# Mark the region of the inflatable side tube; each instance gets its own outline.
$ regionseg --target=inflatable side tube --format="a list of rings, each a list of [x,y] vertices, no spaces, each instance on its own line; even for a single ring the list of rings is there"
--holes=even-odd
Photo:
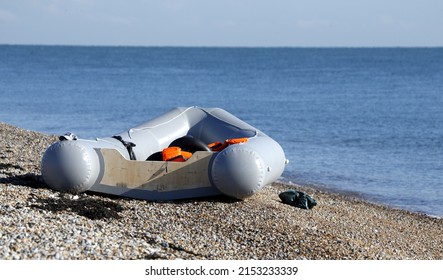
[[[248,143],[232,145],[219,152],[214,158],[209,168],[211,183],[224,194],[239,199],[243,199],[254,194],[266,185],[273,182],[280,177],[284,169],[285,163],[285,159],[283,151],[279,144],[272,139],[267,137],[257,137],[249,140]]]
[[[124,158],[129,159],[129,155],[126,149],[121,142],[116,139],[110,138],[105,139],[89,140],[69,140],[54,142],[45,152],[42,159],[41,165],[43,180],[52,188],[64,192],[79,193],[89,190],[97,181],[102,168],[96,149],[105,148],[113,149],[120,154]]]

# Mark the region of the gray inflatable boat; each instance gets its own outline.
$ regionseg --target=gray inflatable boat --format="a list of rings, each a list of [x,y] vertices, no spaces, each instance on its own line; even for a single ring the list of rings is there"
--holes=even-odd
[[[280,177],[287,162],[283,149],[277,142],[262,132],[220,108],[178,107],[154,119],[109,138],[100,138],[95,140],[79,139],[71,134],[61,136],[60,140],[50,146],[43,155],[41,166],[43,179],[53,189],[65,192],[76,193],[91,191],[147,200],[169,200],[200,197],[223,194],[238,199],[243,199],[252,195],[268,184],[272,183]]]

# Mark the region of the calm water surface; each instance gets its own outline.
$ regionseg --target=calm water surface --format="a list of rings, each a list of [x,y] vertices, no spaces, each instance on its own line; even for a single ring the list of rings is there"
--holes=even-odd
[[[51,134],[63,134],[69,130],[84,139],[109,136],[157,116],[177,106],[221,107],[262,130],[281,144],[290,162],[281,181],[315,185],[319,187],[357,195],[379,203],[437,216],[443,216],[443,48],[182,48],[88,47],[14,46],[0,46],[0,120],[24,128]]]

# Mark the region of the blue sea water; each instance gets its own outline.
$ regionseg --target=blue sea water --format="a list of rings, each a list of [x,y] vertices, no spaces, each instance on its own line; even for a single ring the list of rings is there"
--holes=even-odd
[[[290,161],[282,177],[282,181],[313,185],[317,187],[360,196],[369,200],[394,207],[443,217],[443,48],[200,48],[27,46],[2,45],[0,49],[0,120],[23,128],[58,135],[70,131],[82,138],[93,138],[113,135],[159,115],[177,106],[221,107],[260,129],[280,143]]]

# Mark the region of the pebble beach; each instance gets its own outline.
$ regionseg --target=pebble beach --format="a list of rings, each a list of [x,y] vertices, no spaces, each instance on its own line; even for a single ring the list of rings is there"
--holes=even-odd
[[[395,260],[443,260],[443,219],[391,208],[367,202],[357,198],[340,195],[305,186],[277,183],[267,186],[255,195],[242,201],[220,196],[176,201],[154,202],[111,196],[88,192],[77,195],[62,193],[50,189],[41,178],[40,161],[47,147],[58,139],[54,136],[25,130],[0,122],[0,260],[51,260],[130,260],[134,259],[235,260],[259,259],[264,260],[375,260],[380,259]],[[304,192],[315,198],[317,205],[309,211],[281,203],[278,194],[289,189],[293,189]]]

